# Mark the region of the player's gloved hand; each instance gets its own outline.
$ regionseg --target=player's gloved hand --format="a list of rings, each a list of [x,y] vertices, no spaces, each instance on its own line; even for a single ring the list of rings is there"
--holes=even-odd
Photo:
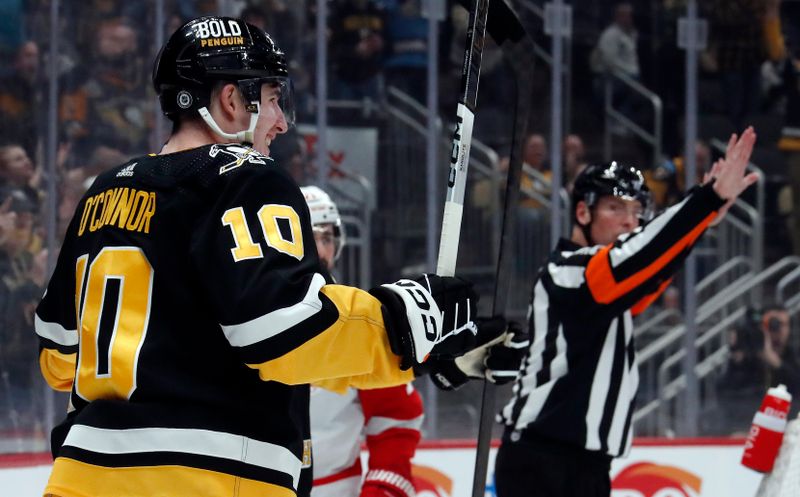
[[[458,277],[443,277],[432,274],[424,274],[414,279],[402,279],[396,282],[371,289],[370,293],[381,301],[384,320],[392,351],[401,357],[401,369],[406,370],[415,365],[423,363],[429,355],[455,357],[476,346],[477,327],[473,320],[478,297],[471,282]]]
[[[408,477],[394,471],[385,469],[371,469],[366,474],[359,497],[413,497],[415,494],[415,489],[412,483]]]
[[[393,491],[393,490],[380,485],[364,483],[362,487],[359,497],[405,497],[405,494],[398,493]]]
[[[457,358],[435,358],[422,365],[415,368],[415,374],[419,375],[428,373],[436,386],[443,390],[455,390],[471,379],[484,379],[497,384],[505,384],[517,378],[521,363],[526,355],[530,342],[529,334],[525,332],[520,324],[514,321],[507,322],[501,317],[476,319],[480,330],[479,339],[482,343],[474,349]]]

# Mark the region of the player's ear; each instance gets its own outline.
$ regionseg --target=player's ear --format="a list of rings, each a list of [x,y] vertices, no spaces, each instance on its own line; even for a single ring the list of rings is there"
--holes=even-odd
[[[579,225],[584,226],[588,225],[591,221],[591,211],[585,201],[581,200],[576,206],[575,216],[577,221]]]
[[[237,107],[243,105],[242,100],[239,94],[239,90],[235,84],[229,83],[223,86],[216,96],[216,102],[223,117],[227,120],[235,120],[236,117]]]

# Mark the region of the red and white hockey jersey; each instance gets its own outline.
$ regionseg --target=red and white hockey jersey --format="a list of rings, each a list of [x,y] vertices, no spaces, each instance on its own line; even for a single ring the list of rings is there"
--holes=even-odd
[[[423,419],[423,411],[421,397],[412,384],[371,390],[348,389],[345,394],[339,394],[320,388],[312,387],[310,408],[314,482],[311,497],[355,497],[360,496],[413,497],[415,493],[411,475],[411,460],[421,436],[420,429]],[[360,455],[362,435],[366,435],[366,443],[369,454],[368,467],[365,473],[362,469]]]

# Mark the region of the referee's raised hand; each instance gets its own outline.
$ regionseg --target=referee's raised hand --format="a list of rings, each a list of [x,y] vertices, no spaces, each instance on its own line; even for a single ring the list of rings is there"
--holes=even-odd
[[[739,195],[751,185],[758,181],[759,177],[757,173],[745,174],[757,135],[751,125],[739,136],[732,134],[729,140],[725,157],[716,161],[709,172],[705,175],[704,184],[714,180],[713,187],[714,191],[723,199],[728,200],[719,211],[714,224],[719,222]]]

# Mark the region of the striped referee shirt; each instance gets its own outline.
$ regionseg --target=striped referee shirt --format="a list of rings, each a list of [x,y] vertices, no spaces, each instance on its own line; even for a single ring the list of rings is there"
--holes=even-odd
[[[693,245],[717,214],[724,201],[707,185],[696,189],[681,202],[631,233],[620,236],[615,243],[605,246],[582,247],[563,238],[540,271],[533,288],[528,319],[532,339],[528,354],[521,366],[521,374],[514,386],[512,398],[500,414],[500,421],[506,426],[504,442],[533,441],[542,438],[615,456],[626,454],[631,444],[631,420],[638,382],[638,374],[632,329],[632,316],[642,312],[666,287]]]

